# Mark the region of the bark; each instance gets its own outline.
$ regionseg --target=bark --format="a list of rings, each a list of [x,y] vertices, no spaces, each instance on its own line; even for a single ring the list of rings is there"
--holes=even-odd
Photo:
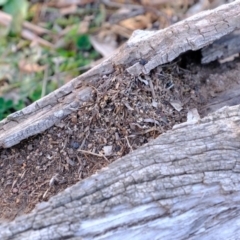
[[[156,32],[136,31],[127,43],[114,55],[86,73],[78,77],[54,92],[20,111],[16,112],[0,122],[0,147],[10,147],[31,136],[40,133],[54,125],[66,116],[77,109],[85,101],[91,101],[92,88],[85,85],[95,86],[100,78],[105,75],[114,72],[114,69],[121,67],[125,69],[133,75],[148,74],[151,70],[160,65],[171,61],[181,54],[189,50],[195,50],[200,49],[218,39],[239,28],[240,16],[240,0],[237,0],[232,3],[224,5],[214,10],[203,12],[167,28]],[[147,62],[144,66],[140,63],[142,59]]]
[[[202,61],[200,61],[204,64],[211,62],[215,60],[221,59],[223,60],[227,58],[237,54],[240,53],[240,31],[238,30],[232,33],[227,35],[220,39],[216,41],[212,44],[202,49],[202,56],[203,54]]]
[[[213,90],[215,88],[216,92],[217,92],[215,96],[209,100],[207,104],[201,108],[201,111],[204,115],[205,116],[210,113],[214,112],[219,109],[225,106],[232,106],[240,104],[240,83],[239,79],[240,73],[240,65],[239,63],[235,65],[235,67],[230,70],[226,71],[226,69],[223,73],[219,74],[218,73],[212,74],[208,77],[206,81],[210,82]]]
[[[85,180],[67,189],[62,193],[54,197],[48,202],[41,203],[31,214],[19,217],[13,222],[0,225],[1,239],[136,239],[238,239],[240,232],[240,180],[239,176],[240,170],[240,106],[222,108],[217,112],[201,120],[196,124],[178,128],[162,135],[157,139],[115,162],[105,169]]]

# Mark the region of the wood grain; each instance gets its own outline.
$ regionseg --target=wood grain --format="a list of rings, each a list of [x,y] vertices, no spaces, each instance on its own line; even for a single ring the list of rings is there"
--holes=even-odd
[[[240,106],[224,108],[193,125],[168,132],[157,139],[113,163],[107,168],[85,180],[67,189],[62,193],[39,205],[31,214],[19,217],[14,222],[0,224],[0,239],[123,239],[171,239],[238,239],[240,232],[240,145]]]
[[[160,65],[171,61],[181,54],[189,50],[195,50],[200,49],[218,39],[239,28],[240,16],[240,0],[237,0],[232,3],[221,6],[213,10],[200,13],[165,29],[156,32],[136,31],[127,43],[115,54],[111,57],[84,74],[74,79],[59,89],[22,110],[10,115],[4,120],[0,122],[0,147],[6,148],[14,145],[18,143],[22,140],[41,132],[49,128],[69,114],[82,104],[82,97],[87,101],[91,101],[91,93],[90,89],[84,91],[83,86],[90,85],[94,86],[102,76],[112,73],[116,67],[121,67],[125,69],[133,75],[148,74],[151,70]],[[144,66],[139,63],[142,58],[148,62]]]

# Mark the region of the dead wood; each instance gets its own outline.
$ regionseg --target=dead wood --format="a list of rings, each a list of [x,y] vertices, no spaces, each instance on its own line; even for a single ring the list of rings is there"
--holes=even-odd
[[[240,54],[240,31],[238,30],[237,30],[232,33],[227,35],[216,41],[212,44],[202,49],[202,63],[205,64],[211,62],[215,60],[222,60],[222,61],[232,56],[237,56],[239,52]]]
[[[22,110],[10,115],[9,117],[0,122],[0,147],[10,147],[31,136],[44,131],[59,121],[82,105],[84,101],[91,101],[91,88],[83,89],[83,86],[90,85],[95,86],[100,78],[105,75],[114,72],[114,70],[120,67],[127,69],[128,72],[134,75],[138,75],[142,73],[147,74],[156,67],[167,62],[171,61],[181,54],[189,50],[196,50],[208,45],[214,41],[231,32],[239,27],[240,15],[240,0],[227,4],[211,11],[203,12],[167,28],[156,32],[136,31],[128,42],[114,55],[89,71],[73,80],[59,89]]]
[[[142,239],[237,239],[240,233],[239,223],[240,209],[240,182],[239,178],[240,166],[240,143],[239,139],[240,119],[240,106],[227,107],[201,120],[197,124],[171,131],[162,135],[157,139],[115,162],[105,169],[89,178],[80,182],[56,196],[49,201],[41,203],[31,214],[19,217],[13,222],[0,225],[1,239],[111,239]]]
[[[240,163],[239,159],[240,151],[239,131],[240,127],[240,105],[232,107],[225,107],[194,123],[181,125],[113,163],[98,173],[80,182],[54,197],[50,201],[41,203],[31,214],[22,216],[10,223],[1,223],[0,228],[1,239],[120,239],[188,239],[237,239],[240,233],[239,222],[240,211],[239,202],[240,185],[239,180]],[[180,54],[188,50],[200,49],[237,28],[240,15],[240,0],[211,11],[202,13],[161,31],[144,35],[140,31],[114,56],[82,76],[76,79],[50,95],[6,119],[0,123],[0,146],[9,147],[32,135],[43,131],[58,122],[64,117],[77,109],[86,102],[94,100],[92,94],[99,79],[104,75],[113,72],[117,68],[127,68],[129,72],[135,75],[146,74],[157,66],[172,60]],[[219,95],[216,99],[219,105],[229,100]],[[210,103],[207,107],[207,111],[216,104]],[[235,102],[228,105],[239,104]]]
[[[213,96],[205,106],[203,106],[201,110],[204,115],[214,112],[219,109],[225,106],[232,106],[240,104],[240,83],[238,79],[239,79],[240,71],[240,65],[236,64],[234,68],[228,71],[226,69],[223,74],[215,73],[217,74],[212,74],[208,77],[207,82],[210,85],[208,89],[209,93]]]

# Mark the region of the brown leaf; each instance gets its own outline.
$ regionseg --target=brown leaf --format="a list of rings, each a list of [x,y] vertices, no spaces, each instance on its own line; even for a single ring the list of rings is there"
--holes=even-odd
[[[124,20],[120,22],[120,25],[128,29],[133,30],[140,29],[144,29],[148,27],[151,23],[151,16],[147,14],[148,15],[142,15],[132,18]]]
[[[23,72],[31,73],[35,72],[39,72],[43,71],[46,67],[47,66],[41,66],[36,63],[32,63],[28,62],[25,60],[21,60],[18,65],[19,69]]]
[[[98,51],[104,57],[108,57],[115,52],[115,51],[117,47],[117,43],[114,38],[102,39],[102,40],[97,37],[94,36],[90,36],[90,39],[91,43],[96,51]]]

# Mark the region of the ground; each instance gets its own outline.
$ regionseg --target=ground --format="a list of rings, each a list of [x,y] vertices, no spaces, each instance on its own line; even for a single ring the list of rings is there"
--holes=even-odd
[[[36,136],[32,137],[9,149],[0,149],[0,220],[12,220],[17,216],[32,210],[38,202],[46,201],[52,196],[62,191],[68,187],[98,171],[112,162],[157,137],[174,126],[187,120],[187,113],[195,107],[202,118],[208,111],[207,104],[213,100],[227,87],[225,83],[234,81],[240,73],[232,71],[231,81],[223,81],[224,85],[219,84],[217,74],[224,78],[224,74],[235,68],[239,68],[239,58],[230,63],[220,64],[216,62],[204,66],[200,64],[201,52],[187,52],[171,63],[155,68],[149,76],[132,77],[123,69],[118,69],[111,75],[103,77],[94,88],[94,100],[69,116],[59,124]],[[123,1],[104,1],[99,8],[98,1],[87,0],[86,3],[92,4],[93,13],[84,15],[80,30],[84,33],[90,34],[92,21],[98,28],[93,31],[99,37],[108,39],[107,44],[100,43],[104,50],[103,56],[109,54],[109,49],[105,45],[109,46],[115,43],[113,50],[129,38],[133,31],[137,29],[161,29],[202,10],[215,7],[225,1],[195,1],[189,0],[165,1],[157,7],[150,1],[128,1],[132,4],[140,4],[143,12],[132,16],[133,11],[126,12],[127,7]],[[67,44],[73,37],[70,26],[75,26],[69,15],[78,16],[80,6],[67,14],[63,10],[72,10],[69,6],[62,8],[55,0],[48,3],[43,1],[29,1],[33,3],[36,2],[36,8],[32,8],[33,15],[30,22],[37,24],[54,22],[49,28],[54,27],[55,35],[46,31],[42,38],[56,45],[64,37],[67,47],[73,44]],[[19,65],[16,73],[19,77],[19,70],[36,74],[41,80],[47,78],[37,74],[41,67],[35,64],[46,64],[43,60],[49,60],[49,55],[44,58],[42,54],[36,63],[31,59],[30,70],[28,64]],[[21,53],[21,42],[19,39],[17,52],[13,52],[13,58],[20,63],[25,61],[26,55],[20,56],[24,61],[18,59],[16,53]],[[61,74],[59,69],[53,73],[48,71],[52,84]],[[100,10],[99,14],[102,18],[101,28],[94,21],[98,19],[94,17],[96,9]],[[61,18],[71,22],[65,27],[66,22],[59,22],[56,28],[56,21],[60,13]],[[53,7],[61,9],[50,14],[47,10],[49,6],[52,11]],[[63,75],[64,83],[74,76]],[[91,43],[100,44],[99,40],[91,39]],[[21,80],[22,87],[27,90],[25,82]],[[3,65],[9,76],[11,71]],[[35,72],[32,66],[38,66]],[[75,76],[81,73],[71,72]],[[6,82],[6,76],[0,80]],[[12,80],[18,79],[14,74]],[[191,8],[198,5],[202,8]],[[42,80],[39,86],[42,91]],[[67,55],[66,60],[72,59]],[[77,62],[74,58],[72,65]],[[125,14],[121,12],[125,7]],[[80,53],[75,52],[78,58]],[[33,86],[38,86],[32,81]],[[70,39],[65,39],[67,35]],[[85,49],[80,49],[85,53]]]
[[[119,69],[109,76],[104,76],[95,87],[93,101],[82,107],[76,112],[68,116],[59,124],[36,136],[32,137],[9,149],[0,150],[0,204],[1,208],[0,219],[12,220],[17,216],[32,210],[38,202],[46,201],[52,196],[62,191],[66,188],[87,177],[119,158],[150,141],[170,129],[175,125],[186,121],[189,110],[196,108],[202,118],[206,113],[206,105],[220,93],[224,90],[225,86],[219,87],[218,79],[213,79],[214,73],[222,76],[236,67],[240,61],[237,59],[233,62],[221,64],[215,62],[204,66],[200,64],[201,54],[199,50],[198,52],[189,52],[181,56],[173,62],[153,70],[149,76],[130,77],[124,69]]]

